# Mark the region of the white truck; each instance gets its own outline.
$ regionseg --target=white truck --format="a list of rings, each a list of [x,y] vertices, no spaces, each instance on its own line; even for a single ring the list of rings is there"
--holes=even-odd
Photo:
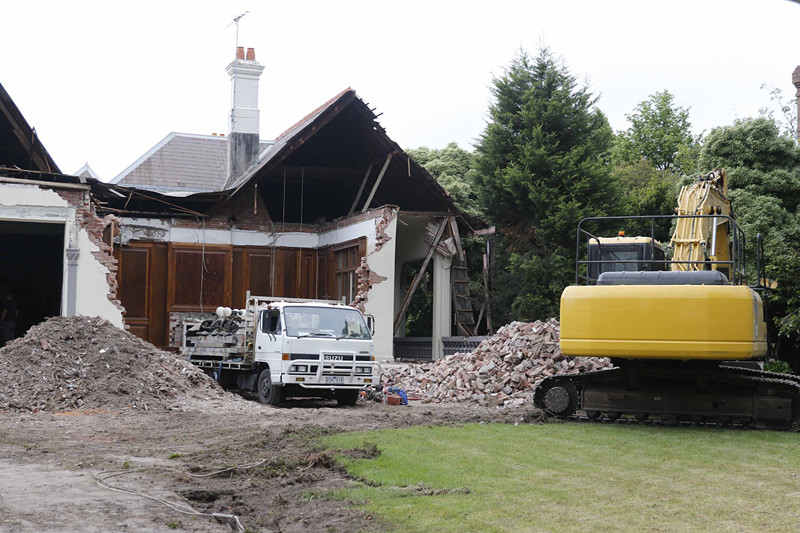
[[[380,383],[381,365],[375,361],[371,327],[359,311],[340,302],[252,296],[248,292],[246,308],[242,310],[218,309],[216,319],[185,321],[183,325],[182,353],[193,364],[201,368],[227,389],[256,392],[261,403],[276,405],[289,396],[334,397],[340,405],[355,405],[361,389],[368,385]]]

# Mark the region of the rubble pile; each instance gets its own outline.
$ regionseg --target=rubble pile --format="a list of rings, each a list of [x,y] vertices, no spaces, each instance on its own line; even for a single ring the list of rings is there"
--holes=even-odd
[[[29,330],[25,336],[0,349],[0,409],[35,411],[44,410],[53,411],[74,409],[108,408],[113,409],[132,408],[145,410],[170,407],[180,398],[206,398],[226,395],[215,382],[201,371],[174,354],[163,351],[97,317],[74,316],[51,318]]]
[[[575,358],[562,355],[559,348],[559,322],[551,318],[544,322],[538,321],[533,323],[513,322],[500,328],[494,336],[483,340],[473,352],[450,355],[436,362],[419,365],[403,365],[386,369],[381,381],[386,385],[404,389],[410,396],[419,398],[424,402],[471,402],[491,406],[519,406],[532,401],[534,389],[544,378],[555,375],[572,374],[611,367],[610,360],[606,358]]]

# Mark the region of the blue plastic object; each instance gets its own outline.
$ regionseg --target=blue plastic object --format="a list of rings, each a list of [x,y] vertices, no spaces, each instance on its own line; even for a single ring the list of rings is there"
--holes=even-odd
[[[402,405],[408,405],[408,400],[406,391],[403,390],[395,387],[390,387],[386,390],[390,393],[394,393],[400,396],[403,400]]]

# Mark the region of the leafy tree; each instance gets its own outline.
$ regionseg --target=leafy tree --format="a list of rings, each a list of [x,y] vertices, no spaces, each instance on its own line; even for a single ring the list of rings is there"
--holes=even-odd
[[[772,87],[771,89],[767,84],[762,84],[761,89],[768,90],[773,107],[764,107],[759,110],[762,117],[775,121],[784,134],[790,136],[797,141],[798,139],[798,120],[796,104],[791,100],[785,100],[781,89]],[[781,115],[779,119],[775,119],[775,106],[779,110]]]
[[[789,135],[781,132],[775,121],[769,118],[762,117],[736,121],[733,125],[712,130],[705,141],[700,160],[702,166],[709,169],[720,167],[728,171],[730,195],[737,217],[737,223],[745,232],[748,245],[747,263],[751,281],[755,281],[755,239],[758,232],[764,237],[764,254],[767,276],[778,281],[778,287],[770,299],[770,308],[773,320],[782,336],[780,344],[783,351],[797,349],[800,338],[800,150]]]
[[[634,163],[615,166],[612,172],[612,176],[617,183],[621,192],[621,205],[620,215],[634,215],[638,216],[674,214],[679,188],[678,178],[672,172],[655,169],[643,158]],[[639,223],[632,222],[627,224],[622,228],[630,235],[650,235],[650,221]],[[671,233],[671,220],[663,220],[656,222],[656,239],[662,242],[668,241]]]
[[[500,237],[493,277],[493,312],[499,323],[512,319],[533,319],[557,315],[560,292],[573,280],[575,227],[581,218],[614,212],[617,192],[607,161],[613,135],[605,115],[595,107],[596,99],[586,86],[580,86],[564,64],[544,47],[533,59],[522,51],[513,59],[503,75],[494,79],[488,124],[476,147],[477,187],[486,217],[497,226]]]
[[[430,173],[450,195],[460,210],[473,215],[479,215],[480,211],[478,199],[474,186],[476,171],[474,161],[474,154],[459,147],[457,143],[452,142],[442,149],[432,149],[425,147],[406,150],[407,154]]]
[[[685,171],[692,172],[691,163],[696,150],[697,141],[690,132],[689,110],[675,105],[673,96],[669,91],[665,90],[653,94],[637,105],[633,113],[626,115],[631,125],[628,129],[618,133],[616,137],[613,152],[614,162],[619,165],[634,164],[642,158],[654,168],[663,171],[671,171],[677,174]]]

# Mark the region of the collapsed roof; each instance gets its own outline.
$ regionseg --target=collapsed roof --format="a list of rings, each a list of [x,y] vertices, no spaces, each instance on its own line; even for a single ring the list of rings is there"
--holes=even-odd
[[[349,87],[315,110],[278,137],[274,142],[262,142],[257,160],[240,176],[229,179],[227,171],[227,137],[171,134],[117,177],[108,187],[123,196],[127,209],[153,211],[152,203],[145,209],[140,204],[143,199],[158,198],[168,203],[203,212],[203,206],[236,195],[244,188],[256,185],[272,219],[289,222],[336,219],[361,210],[389,204],[396,205],[403,211],[422,212],[459,213],[450,196],[425,169],[413,161],[386,133],[373,110]],[[113,204],[120,204],[112,196],[105,196]]]
[[[41,172],[60,174],[60,170],[39,140],[35,130],[27,122],[1,83],[0,85],[0,167],[23,169]]]

